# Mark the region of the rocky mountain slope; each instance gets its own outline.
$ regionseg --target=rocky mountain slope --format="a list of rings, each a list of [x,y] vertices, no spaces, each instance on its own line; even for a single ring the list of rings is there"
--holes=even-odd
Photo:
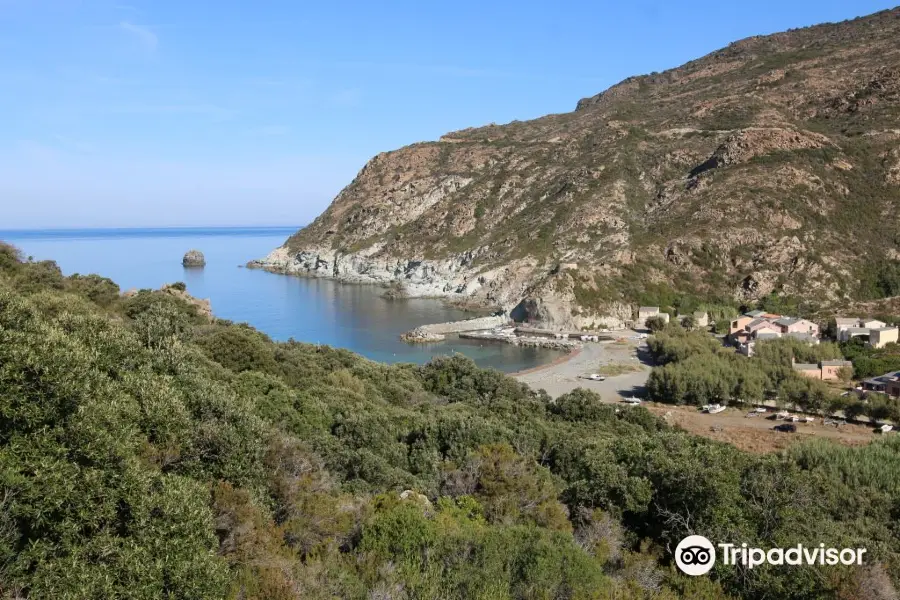
[[[900,8],[854,20],[745,39],[671,71],[630,78],[595,96],[579,101],[575,111],[532,120],[463,130],[374,157],[322,215],[255,266],[286,272],[396,284],[407,294],[471,299],[556,323],[579,326],[627,318],[635,303],[666,303],[675,292],[696,297],[753,301],[774,292],[824,304],[900,294],[900,43]]]

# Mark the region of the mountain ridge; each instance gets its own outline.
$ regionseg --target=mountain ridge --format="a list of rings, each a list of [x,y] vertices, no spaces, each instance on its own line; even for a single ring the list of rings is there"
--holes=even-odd
[[[900,51],[892,41],[900,36],[900,8],[852,20],[744,39],[668,71],[628,78],[596,95],[578,101],[574,112],[450,132],[434,142],[422,142],[374,156],[321,216],[264,259],[250,264],[275,271],[397,286],[409,296],[435,296],[496,305],[554,325],[617,325],[630,317],[635,303],[671,304],[678,296],[751,303],[770,295],[801,296],[818,307],[900,294],[900,107]]]

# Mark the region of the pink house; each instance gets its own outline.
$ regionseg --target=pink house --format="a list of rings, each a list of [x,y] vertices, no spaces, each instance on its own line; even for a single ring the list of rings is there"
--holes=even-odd
[[[753,337],[759,339],[761,335],[766,334],[774,335],[776,337],[781,337],[782,333],[779,328],[769,323],[765,323],[753,329],[752,334]]]
[[[732,335],[744,330],[746,326],[754,320],[754,318],[748,315],[743,315],[733,320],[731,320],[729,332]]]
[[[826,380],[835,380],[839,379],[841,369],[849,369],[852,373],[853,367],[852,362],[843,360],[829,360],[820,362],[821,370],[821,379]]]
[[[793,367],[796,372],[800,374],[814,379],[829,380],[839,380],[841,369],[848,369],[852,371],[852,362],[841,360],[828,360],[815,364],[810,364],[794,363]]]
[[[768,320],[763,318],[757,318],[752,321],[745,327],[748,332],[754,333],[761,329],[766,328],[778,333],[781,333],[781,330]]]
[[[774,321],[774,325],[778,326],[783,334],[794,333],[804,333],[815,337],[819,337],[819,326],[815,323],[805,319],[799,318],[793,318],[783,317]]]

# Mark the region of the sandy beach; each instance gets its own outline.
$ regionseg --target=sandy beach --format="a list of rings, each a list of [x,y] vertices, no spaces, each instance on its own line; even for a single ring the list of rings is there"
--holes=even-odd
[[[543,389],[554,398],[578,388],[589,389],[598,393],[606,400],[615,401],[632,395],[644,386],[650,373],[650,366],[641,361],[647,347],[644,341],[632,340],[633,332],[623,332],[624,342],[613,342],[585,343],[582,348],[554,362],[512,375],[517,379],[536,389]],[[608,368],[635,368],[640,370],[609,377],[604,381],[593,381],[584,378],[592,373],[602,372],[604,365]]]

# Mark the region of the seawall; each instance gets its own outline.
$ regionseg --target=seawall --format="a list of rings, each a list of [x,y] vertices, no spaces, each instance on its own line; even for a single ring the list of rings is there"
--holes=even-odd
[[[507,324],[510,320],[505,316],[488,316],[464,320],[434,324],[429,324],[418,327],[402,335],[401,339],[410,342],[424,342],[441,341],[448,334],[488,330]]]

